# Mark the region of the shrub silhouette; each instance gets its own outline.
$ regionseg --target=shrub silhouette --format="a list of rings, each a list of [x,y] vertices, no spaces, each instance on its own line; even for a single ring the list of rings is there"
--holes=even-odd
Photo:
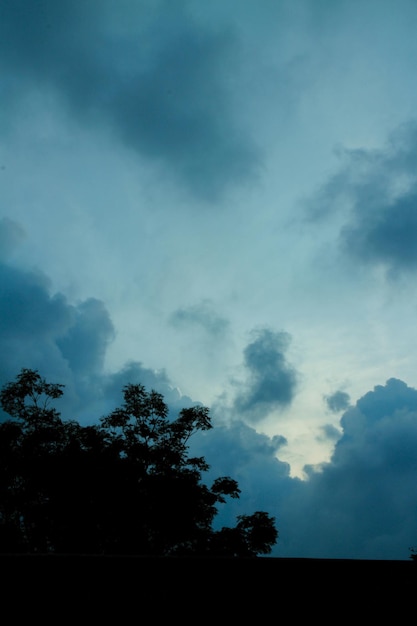
[[[52,403],[63,395],[63,385],[47,383],[36,370],[22,369],[16,380],[4,386],[0,394],[1,407],[11,417],[0,424],[0,551],[10,553],[127,554],[169,556],[188,555],[250,557],[270,553],[278,537],[274,519],[264,512],[238,516],[236,526],[213,530],[218,503],[225,503],[227,498],[238,498],[240,493],[237,482],[229,477],[218,477],[210,487],[203,483],[202,474],[210,468],[203,457],[188,457],[188,441],[195,431],[212,429],[208,408],[199,406],[182,409],[175,420],[169,420],[167,407],[161,394],[137,384],[126,385],[123,390],[124,401],[121,407],[91,426],[82,426],[76,421],[63,421]]]

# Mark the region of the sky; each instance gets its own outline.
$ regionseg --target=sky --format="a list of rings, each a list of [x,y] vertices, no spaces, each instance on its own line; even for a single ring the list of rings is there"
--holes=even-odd
[[[137,382],[162,393],[173,412],[197,403],[210,407],[214,430],[196,436],[192,446],[207,458],[212,476],[229,475],[238,480],[242,496],[219,512],[219,523],[232,523],[236,514],[265,510],[275,517],[280,536],[272,556],[329,558],[406,559],[417,542],[417,214],[417,1],[409,0],[77,0],[0,0],[0,385],[12,381],[23,367],[37,369],[48,381],[66,385],[60,406],[63,416],[89,424],[120,405],[123,385]]]

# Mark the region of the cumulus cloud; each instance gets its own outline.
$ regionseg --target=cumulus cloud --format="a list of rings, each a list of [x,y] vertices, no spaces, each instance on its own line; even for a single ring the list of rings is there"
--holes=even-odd
[[[374,265],[382,265],[392,277],[397,273],[410,270],[414,271],[417,267],[417,177],[416,173],[417,157],[417,122],[408,122],[393,133],[384,147],[380,149],[341,150],[343,164],[339,172],[328,181],[309,205],[310,217],[320,220],[338,212],[343,215],[344,222],[339,232],[340,249],[349,257],[358,261]]]
[[[67,389],[64,400],[69,414],[73,411],[81,410],[86,400],[86,394],[95,375],[100,371],[107,346],[113,335],[113,327],[109,316],[101,302],[92,299],[73,305],[60,293],[52,293],[48,278],[40,272],[26,271],[0,263],[0,379],[1,386],[13,379],[22,368],[36,369],[46,378],[66,385]]]
[[[52,0],[34,3],[29,0],[2,3],[0,10],[0,47],[1,67],[10,84],[9,98],[21,98],[24,80],[25,89],[55,93],[65,108],[79,121],[91,127],[103,127],[119,141],[139,155],[162,167],[166,176],[174,176],[200,197],[214,199],[230,185],[251,178],[258,170],[259,156],[253,141],[239,126],[232,104],[232,78],[239,61],[237,41],[230,29],[220,30],[204,26],[188,13],[185,3],[176,1],[160,5],[150,2],[124,4],[121,12],[119,2],[57,3]]]
[[[379,385],[359,399],[354,407],[349,408],[341,418],[342,434],[336,445],[330,462],[322,465],[318,472],[311,467],[309,481],[297,483],[297,492],[284,503],[281,515],[285,525],[283,550],[296,556],[354,558],[408,559],[408,548],[416,543],[417,535],[417,493],[415,487],[415,479],[417,468],[417,390],[396,379],[390,379],[384,386]]]
[[[290,405],[295,394],[297,383],[297,374],[294,368],[287,362],[286,353],[291,339],[289,334],[285,332],[275,332],[269,329],[253,330],[253,341],[247,345],[244,351],[244,363],[248,372],[248,377],[246,382],[238,392],[235,399],[234,407],[239,415],[239,411],[254,422],[261,420],[274,410],[286,408]]]
[[[380,385],[376,386],[372,392],[369,392],[357,401],[356,406],[346,412],[341,419],[341,424],[346,436],[356,440],[370,429],[379,424],[384,424],[399,412],[405,412],[409,414],[417,413],[417,390],[408,386],[405,382],[391,377],[384,386]]]

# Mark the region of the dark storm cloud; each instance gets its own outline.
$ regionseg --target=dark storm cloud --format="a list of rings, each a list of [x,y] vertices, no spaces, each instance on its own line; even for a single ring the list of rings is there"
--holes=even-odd
[[[46,92],[52,89],[79,120],[93,127],[103,125],[128,147],[163,167],[167,176],[182,180],[194,192],[205,198],[213,199],[229,185],[249,178],[257,171],[258,155],[252,142],[238,126],[233,108],[233,77],[238,61],[237,43],[230,31],[208,30],[187,14],[185,2],[164,3],[161,7],[148,3],[87,2],[83,3],[21,0],[6,1],[0,6],[0,65],[9,85],[8,98],[18,98],[23,91]]]
[[[347,217],[340,231],[340,246],[344,253],[352,258],[366,263],[383,265],[393,277],[397,272],[417,269],[417,123],[407,123],[400,128],[391,136],[384,149],[372,150],[346,150],[341,153],[345,163],[342,168],[321,190],[310,206],[310,215],[315,219],[322,219],[333,213],[341,212]]]
[[[339,390],[330,395],[325,397],[325,401],[329,410],[335,413],[346,410],[349,406],[350,402],[350,397],[348,393]]]
[[[285,354],[290,342],[290,334],[283,332],[274,332],[268,329],[253,332],[254,340],[244,349],[244,362],[249,374],[247,381],[242,392],[239,392],[235,400],[235,408],[237,412],[241,412],[251,420],[258,421],[265,417],[274,410],[286,408],[293,400],[297,384],[297,373],[287,361]]]
[[[408,559],[409,547],[416,544],[417,536],[417,493],[415,487],[417,467],[417,390],[409,387],[401,380],[389,379],[385,386],[377,386],[346,411],[341,420],[343,432],[336,445],[330,462],[322,465],[320,472],[311,471],[309,480],[297,486],[298,493],[285,502],[282,517],[288,525],[289,542],[285,549],[297,551],[295,555],[348,558]],[[304,533],[309,542],[303,541]]]
[[[211,335],[219,336],[224,334],[229,327],[229,321],[218,315],[213,309],[209,301],[204,301],[196,305],[175,310],[170,317],[170,323],[177,328],[181,328],[188,329],[194,327],[198,327],[202,328]]]

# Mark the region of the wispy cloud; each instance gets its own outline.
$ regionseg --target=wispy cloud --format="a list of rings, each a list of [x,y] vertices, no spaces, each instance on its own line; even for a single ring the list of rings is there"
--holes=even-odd
[[[222,336],[229,329],[230,323],[226,318],[222,317],[215,312],[210,301],[204,300],[203,302],[187,307],[182,307],[173,312],[170,317],[170,323],[179,329],[187,329],[195,327],[205,330],[209,335],[216,336]]]

